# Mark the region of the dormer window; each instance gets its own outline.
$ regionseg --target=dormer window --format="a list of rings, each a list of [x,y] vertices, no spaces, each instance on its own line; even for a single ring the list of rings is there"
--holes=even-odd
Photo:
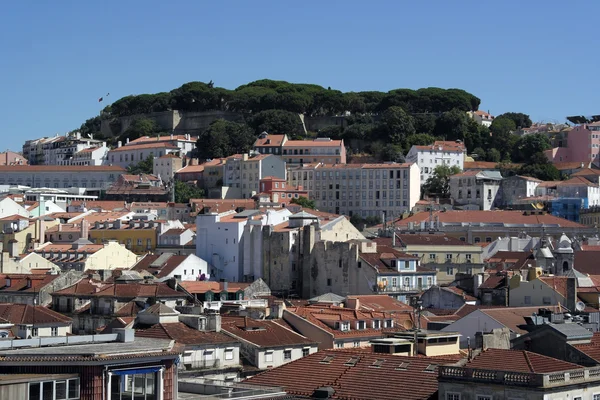
[[[6,282],[5,286],[7,287],[11,287],[11,278],[6,278]]]
[[[380,329],[381,327],[381,321],[379,320],[373,320],[372,325],[373,329]]]
[[[341,322],[340,325],[340,331],[341,331],[345,332],[350,330],[350,323],[348,322]]]
[[[358,330],[362,330],[366,329],[366,322],[364,321],[357,321],[356,325]]]
[[[391,319],[386,319],[384,322],[384,327],[387,328],[393,328],[394,324],[394,321]]]

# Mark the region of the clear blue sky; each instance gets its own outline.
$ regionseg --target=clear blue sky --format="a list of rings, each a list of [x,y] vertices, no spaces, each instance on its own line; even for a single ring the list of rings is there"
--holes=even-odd
[[[526,112],[535,120],[562,120],[569,114],[600,114],[597,95],[600,91],[598,40],[600,36],[593,18],[600,13],[600,2],[482,0],[382,1],[201,1],[99,1],[56,1],[12,1],[3,3],[0,18],[0,108],[2,148],[20,150],[24,140],[69,131],[100,112],[98,98],[110,91],[109,103],[125,95],[167,91],[193,80],[214,81],[217,86],[232,88],[254,80],[266,78],[318,84],[345,91],[380,90],[427,87],[462,88],[482,98],[481,108],[496,115],[508,111]]]

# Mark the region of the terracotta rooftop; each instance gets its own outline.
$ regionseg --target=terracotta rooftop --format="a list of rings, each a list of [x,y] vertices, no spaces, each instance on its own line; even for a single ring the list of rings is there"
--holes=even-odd
[[[434,151],[457,152],[462,152],[466,151],[464,144],[460,142],[448,141],[435,141],[432,145],[428,145],[422,146],[417,145],[413,146],[418,150],[423,151]]]
[[[568,277],[564,276],[540,276],[538,279],[553,289],[564,298],[567,299],[567,283]]]
[[[279,385],[289,394],[312,399],[316,388],[331,387],[335,392],[335,399],[346,400],[418,400],[437,398],[438,383],[437,378],[437,364],[452,362],[448,360],[429,357],[411,357],[377,354],[362,350],[324,350],[249,378],[243,382],[252,385]]]
[[[580,177],[591,176],[600,176],[600,169],[599,169],[586,168],[572,174],[571,173],[571,177],[577,177],[582,176]]]
[[[224,282],[204,281],[184,281],[179,284],[189,293],[196,294],[202,294],[206,293],[210,291],[214,293],[220,292],[224,292]],[[227,293],[235,293],[248,287],[250,283],[231,282],[227,282]]]
[[[166,283],[150,283],[146,284],[142,283],[136,283],[118,284],[109,284],[104,288],[90,296],[97,297],[134,298],[139,297],[146,298],[150,297],[155,298],[182,298],[187,296],[184,293],[173,290]]]
[[[43,288],[53,282],[60,275],[44,274],[40,273],[39,275],[33,269],[31,274],[0,274],[0,293],[9,293],[13,292],[26,293],[39,292],[41,288]]]
[[[43,306],[35,306],[24,304],[12,304],[2,303],[0,306],[0,318],[14,324],[33,324],[34,322],[37,324],[49,324],[53,323],[70,324],[73,320],[57,312],[51,310]]]
[[[358,300],[358,310],[363,311],[392,312],[397,312],[412,311],[412,307],[403,302],[399,301],[388,295],[353,295],[347,296],[347,300]]]
[[[204,171],[205,166],[203,165],[187,165],[187,166],[180,169],[175,172],[175,174],[190,173],[199,173]]]
[[[147,271],[154,274],[155,278],[161,278],[169,276],[179,265],[189,257],[188,255],[172,255],[165,260],[164,253],[162,254],[147,254],[130,269],[138,272]],[[162,261],[159,266],[150,266],[160,259],[165,261]]]
[[[600,251],[588,250],[586,251],[578,251],[574,253],[574,258],[573,267],[576,271],[587,274],[594,275],[600,275],[600,264],[598,264],[598,260],[600,260]]]
[[[178,147],[161,141],[148,143],[138,144],[129,144],[119,147],[110,150],[110,152],[119,152],[139,150],[150,149],[169,149],[178,150]]]
[[[283,148],[304,147],[343,147],[343,140],[323,140],[315,139],[313,140],[288,140],[283,144]]]
[[[203,345],[237,343],[237,341],[223,333],[217,332],[206,332],[191,328],[183,323],[179,322],[173,323],[160,323],[147,328],[136,329],[136,336],[155,339],[166,339],[173,340],[179,344],[190,345]]]
[[[396,234],[397,242],[397,246],[419,245],[440,246],[470,246],[469,244],[456,238],[448,236],[444,234]]]
[[[594,332],[592,338],[591,343],[587,344],[577,344],[573,345],[576,349],[582,352],[600,364],[600,332]],[[593,310],[596,311],[598,310]]]
[[[373,311],[362,311],[327,305],[322,305],[316,304],[307,306],[289,307],[286,312],[291,312],[303,318],[322,329],[328,332],[336,339],[351,338],[372,338],[383,337],[387,331],[403,331],[413,326],[413,312],[411,311],[389,313]],[[355,326],[351,326],[350,330],[343,331],[334,327],[335,322],[354,322],[359,321],[366,321],[367,328],[358,330]],[[370,327],[369,322],[375,320],[388,320],[390,319],[394,320],[394,326],[391,328],[383,328],[383,321],[381,324],[382,328],[377,329]]]
[[[479,287],[479,289],[495,289],[506,286],[506,275],[502,274],[501,275],[495,274],[497,275],[490,275]]]
[[[398,251],[390,247],[379,245],[377,245],[377,252],[371,253],[359,252],[359,257],[369,265],[374,268],[380,274],[406,274],[406,272],[401,272],[387,264],[384,260],[398,258],[396,259],[413,260],[417,261],[419,257]],[[435,271],[419,265],[416,269],[416,272],[422,272],[420,273],[429,272],[435,275]]]
[[[494,211],[471,210],[466,211],[460,210],[450,210],[446,211],[433,211],[433,217],[438,219],[441,225],[458,225],[465,226],[469,224],[488,224],[502,226],[508,224],[517,225],[540,226],[542,225],[575,228],[587,228],[584,225],[548,214],[527,214],[522,211],[509,211],[505,210],[501,211],[493,210]],[[407,218],[401,219],[396,221],[397,228],[408,228],[410,222],[418,225],[422,222],[428,222],[430,217],[430,212],[421,212]],[[382,227],[382,225],[378,225],[377,228]]]
[[[246,317],[236,317],[222,316],[222,329],[235,337],[237,337],[261,347],[272,347],[317,344],[312,341],[297,333],[287,327],[285,322],[279,322],[276,320],[256,320]]]
[[[474,169],[479,170],[493,170],[500,169],[500,167],[516,169],[516,168],[520,168],[523,164],[503,164],[495,162],[475,161],[465,161],[463,166],[464,170],[470,170]]]
[[[76,173],[105,172],[110,172],[121,173],[126,172],[124,168],[117,166],[96,166],[62,165],[23,165],[1,166],[0,164],[0,173],[15,172],[24,173],[47,172],[56,172],[63,173],[67,172]]]
[[[509,307],[505,308],[481,309],[482,312],[508,328],[512,331],[519,334],[524,334],[528,332],[520,327],[520,326],[525,324],[525,317],[529,317],[534,313],[538,312],[540,307]],[[549,309],[557,312],[561,310],[561,306],[548,306]]]
[[[172,140],[175,141],[191,141],[195,142],[197,139],[197,137],[192,137],[188,140],[185,135],[173,135],[171,138],[171,135],[166,135],[162,136],[155,136],[157,137],[143,136],[138,138],[130,141],[126,146],[130,146],[134,144],[150,143],[163,142],[168,142]]]
[[[202,212],[205,208],[209,208],[211,212],[221,213],[239,208],[247,209],[248,210],[256,208],[256,204],[253,200],[249,199],[233,199],[229,200],[225,199],[190,199],[190,203],[195,211]]]
[[[101,290],[107,286],[106,284],[94,279],[84,278],[75,284],[58,291],[51,294],[54,295],[89,295],[94,294]]]
[[[511,372],[532,373],[549,373],[584,368],[579,365],[528,351],[520,350],[492,349],[488,349],[483,351],[466,364],[465,367],[477,369],[498,370]]]
[[[279,147],[282,145],[285,138],[285,135],[268,135],[264,138],[260,138],[256,140],[253,146],[254,147]]]

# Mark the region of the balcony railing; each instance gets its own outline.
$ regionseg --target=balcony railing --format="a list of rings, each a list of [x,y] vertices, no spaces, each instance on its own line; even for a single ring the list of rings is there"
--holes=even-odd
[[[395,293],[410,292],[423,291],[429,289],[432,285],[419,285],[413,286],[409,285],[391,286],[380,287],[375,284],[375,291],[382,293]]]
[[[534,387],[549,388],[567,385],[578,384],[595,381],[600,381],[600,367],[596,367],[558,372],[548,373],[528,373],[505,371],[478,369],[467,368],[451,366],[440,366],[438,372],[439,379],[447,381],[455,380],[458,381],[471,381],[479,383],[485,383],[516,386],[527,386]]]

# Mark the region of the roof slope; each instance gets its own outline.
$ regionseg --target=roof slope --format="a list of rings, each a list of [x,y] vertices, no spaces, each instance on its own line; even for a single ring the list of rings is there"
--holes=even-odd
[[[23,304],[10,304],[4,303],[0,305],[0,318],[14,324],[32,324],[35,322],[36,324],[57,323],[65,323],[69,324],[73,321],[71,319],[59,313],[42,306],[35,306]]]
[[[145,329],[136,329],[136,336],[157,339],[169,339],[181,344],[197,345],[210,344],[236,343],[237,341],[223,333],[217,332],[206,332],[197,330],[189,327],[183,323],[179,322],[174,323],[165,323],[153,325],[152,327]]]
[[[273,320],[256,320],[245,317],[228,317],[224,316],[222,319],[222,329],[227,332],[235,336],[261,347],[269,347],[316,344],[316,343],[295,332]]]
[[[417,400],[428,399],[438,391],[437,368],[426,371],[429,366],[435,367],[442,362],[450,361],[424,357],[407,357],[373,353],[366,351],[325,350],[262,373],[248,379],[244,383],[254,385],[271,385],[276,384],[292,395],[311,397],[316,389],[326,386],[333,388],[335,392],[334,398],[340,400],[398,400]],[[385,382],[381,382],[384,376]]]
[[[523,350],[488,349],[483,351],[472,360],[467,363],[466,367],[479,369],[500,370],[513,372],[534,373],[547,373],[584,368],[579,365]]]

